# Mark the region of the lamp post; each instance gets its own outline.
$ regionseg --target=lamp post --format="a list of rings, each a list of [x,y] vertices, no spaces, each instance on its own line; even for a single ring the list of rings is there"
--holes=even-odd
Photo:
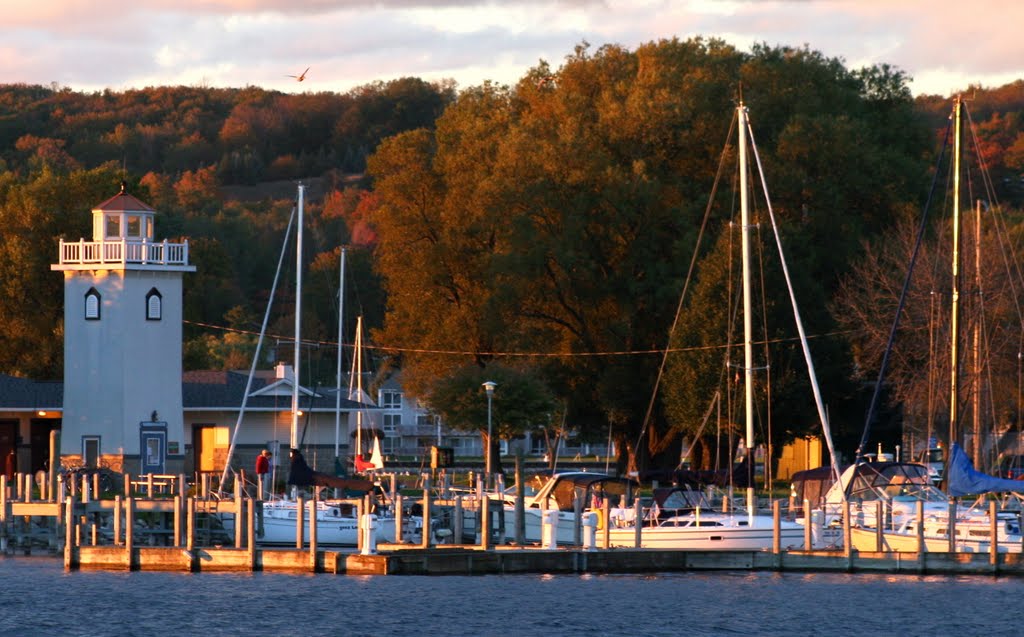
[[[497,384],[492,381],[485,381],[482,385],[486,392],[488,408],[486,452],[485,459],[485,480],[487,489],[490,489],[492,478],[492,451],[493,447],[492,440],[492,397]]]

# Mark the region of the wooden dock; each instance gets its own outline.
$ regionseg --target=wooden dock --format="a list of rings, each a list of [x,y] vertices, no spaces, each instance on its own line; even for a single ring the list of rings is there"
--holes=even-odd
[[[511,546],[495,543],[485,534],[479,544],[378,544],[363,550],[323,549],[314,542],[292,548],[262,548],[255,542],[259,504],[236,489],[234,497],[215,500],[190,495],[183,476],[169,482],[166,492],[157,494],[151,477],[147,484],[126,482],[124,491],[133,496],[101,500],[90,499],[88,492],[68,496],[59,488],[50,500],[35,499],[29,481],[9,492],[4,477],[0,475],[0,555],[9,556],[43,550],[55,557],[62,556],[66,570],[86,569],[200,572],[271,572],[394,575],[481,575],[485,574],[584,573],[604,574],[703,571],[755,571],[1024,576],[1024,553],[869,552],[850,550],[782,550],[777,541],[770,551],[707,551],[610,548]],[[235,517],[233,537],[224,536],[215,541],[203,535],[199,519],[227,515]],[[137,532],[137,515],[161,522]],[[429,514],[432,502],[424,497],[424,510]],[[309,508],[312,523],[315,500]],[[132,497],[141,490],[146,497]]]
[[[575,548],[554,549],[503,547],[486,550],[471,546],[413,547],[384,546],[374,555],[333,550],[201,547],[190,550],[173,547],[66,546],[65,565],[68,569],[136,570],[198,572],[271,572],[364,575],[456,575],[572,573],[613,574],[702,571],[740,571],[813,572],[1024,576],[1024,554],[1000,553],[995,564],[985,553],[879,553],[831,551],[699,551],[620,548],[587,550]]]

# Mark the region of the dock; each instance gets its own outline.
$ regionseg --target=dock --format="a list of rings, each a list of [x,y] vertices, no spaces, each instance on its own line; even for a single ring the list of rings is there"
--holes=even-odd
[[[10,490],[0,475],[0,556],[9,557],[43,553],[64,560],[65,570],[89,570],[209,572],[266,572],[364,575],[607,574],[660,573],[698,571],[747,571],[1024,576],[1024,553],[992,551],[985,553],[861,551],[841,549],[783,549],[776,540],[774,548],[765,551],[683,550],[613,547],[593,541],[581,546],[504,545],[485,534],[474,544],[436,544],[428,538],[417,544],[360,539],[360,545],[352,550],[318,547],[315,537],[292,548],[262,547],[256,540],[261,502],[236,489],[234,497],[210,498],[203,484],[197,490],[187,485],[183,475],[134,481],[126,476],[123,493],[130,494],[103,500],[91,498],[88,484],[68,494],[60,485],[49,499],[44,484],[35,500],[31,481],[16,482]],[[236,523],[232,534],[211,535],[201,522],[222,515],[232,515]],[[428,513],[435,502],[424,496],[423,509]]]

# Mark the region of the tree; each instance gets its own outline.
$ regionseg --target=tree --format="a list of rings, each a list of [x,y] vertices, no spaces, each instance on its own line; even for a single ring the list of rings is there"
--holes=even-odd
[[[436,384],[432,392],[425,400],[433,412],[441,416],[447,427],[463,431],[479,431],[483,440],[491,445],[492,459],[498,460],[491,466],[495,473],[501,472],[500,456],[497,452],[497,440],[503,439],[509,440],[521,436],[530,430],[549,422],[556,405],[553,395],[530,369],[511,368],[500,365],[491,365],[485,368],[471,365],[459,369]],[[482,384],[487,381],[495,382],[497,386],[491,400],[491,425],[494,440],[487,441],[488,402]]]
[[[389,295],[388,315],[377,340],[394,346],[406,379],[423,395],[433,383],[471,362],[483,366],[518,355],[534,355],[534,365],[567,408],[567,424],[585,438],[604,440],[610,431],[636,464],[676,462],[685,424],[667,419],[661,401],[650,402],[659,361],[653,353],[663,348],[719,158],[718,151],[732,115],[737,76],[744,81],[746,97],[758,104],[762,160],[781,171],[782,188],[774,192],[784,231],[797,236],[803,272],[798,284],[822,303],[858,243],[846,236],[878,229],[899,198],[895,187],[920,175],[920,164],[907,158],[918,131],[876,133],[864,124],[910,110],[909,93],[900,91],[900,76],[871,74],[872,86],[838,62],[811,51],[761,47],[745,55],[720,41],[699,39],[652,42],[632,51],[608,45],[593,53],[582,43],[556,72],[543,62],[511,89],[486,84],[462,92],[437,121],[436,129],[406,133],[384,141],[367,165],[380,201],[372,219],[379,238],[378,265]],[[829,331],[831,317],[823,309],[813,314],[812,330]],[[888,170],[878,175],[870,166],[875,152]],[[807,425],[797,422],[787,428],[792,435]],[[842,359],[828,373],[846,372]]]

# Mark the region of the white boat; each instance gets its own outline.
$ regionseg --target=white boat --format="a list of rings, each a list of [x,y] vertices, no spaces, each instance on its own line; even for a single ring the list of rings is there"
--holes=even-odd
[[[581,472],[566,472],[553,475],[536,494],[524,501],[524,538],[527,543],[543,542],[543,519],[546,512],[557,512],[555,540],[558,545],[579,545],[583,540],[582,516],[576,514],[592,513],[597,516],[597,542],[599,546],[604,526],[608,525],[610,547],[636,547],[636,511],[633,505],[638,485],[631,480],[601,473]],[[715,511],[703,493],[689,489],[659,489],[653,502],[641,509],[641,548],[697,550],[764,550],[772,547],[774,540],[774,521],[771,515],[750,515],[742,513],[731,514]],[[782,548],[802,547],[804,536],[803,527],[782,519],[780,523],[780,539]],[[504,510],[506,538],[513,538],[515,508],[506,494]],[[608,520],[603,519],[606,500],[608,504]]]
[[[641,548],[699,550],[763,550],[773,547],[776,535],[774,517],[767,515],[748,516],[742,512],[726,513],[714,508],[703,492],[690,489],[671,488],[655,490],[653,506],[641,512],[643,522],[640,531],[640,544]],[[611,546],[632,547],[636,545],[635,509],[612,510],[610,517],[609,542]],[[804,543],[804,528],[785,519],[779,521],[778,537],[781,549],[802,548]]]
[[[847,468],[826,495],[825,515],[832,524],[841,519],[844,496],[849,502],[852,548],[859,551],[876,551],[881,541],[881,550],[917,552],[918,548],[918,526],[922,527],[923,547],[925,551],[949,552],[950,548],[949,536],[951,501],[954,506],[954,552],[989,552],[992,526],[988,511],[962,506],[932,485],[927,466],[916,463],[892,462],[862,462]],[[998,550],[1002,552],[1021,552],[1021,536],[1019,520],[1015,513],[1000,513],[996,521]],[[919,502],[923,513],[919,519]]]
[[[359,523],[356,506],[350,502],[328,501],[316,501],[317,544],[323,546],[354,547],[358,545]],[[296,500],[276,499],[262,503],[262,527],[257,521],[257,540],[261,545],[274,546],[297,546],[298,513]],[[389,515],[376,518],[375,541],[380,542],[407,542],[418,541],[419,531],[419,519],[409,517],[403,518],[403,533],[401,539],[395,536],[396,519]],[[303,543],[308,544],[310,540],[309,513],[310,501],[306,501],[303,508]],[[225,525],[228,532],[234,529],[230,523]]]

